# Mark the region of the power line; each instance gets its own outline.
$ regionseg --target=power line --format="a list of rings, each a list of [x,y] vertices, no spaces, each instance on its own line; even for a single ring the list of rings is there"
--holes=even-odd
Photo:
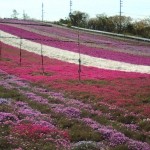
[[[78,45],[83,44],[95,44],[99,45],[101,44],[106,45],[110,45],[113,43],[107,42],[101,42],[91,41],[81,40],[80,37],[80,33],[78,33],[78,39],[76,40],[65,40],[51,39],[37,38],[31,38],[21,37],[22,40],[38,41],[39,41],[40,44],[40,41],[49,42],[57,42],[72,43],[78,43]],[[1,36],[0,38],[7,39],[20,39],[20,37],[15,37]],[[118,45],[123,45],[121,46],[125,45],[128,46],[126,45],[130,46],[131,44],[131,46],[134,44],[123,43],[125,44],[121,43]],[[138,46],[143,46],[142,44],[138,44]],[[149,42],[149,40],[148,40],[144,42]],[[112,44],[115,45],[113,46],[117,45],[119,44]],[[136,39],[139,40],[140,42],[140,39]],[[80,50],[79,48],[78,52]]]

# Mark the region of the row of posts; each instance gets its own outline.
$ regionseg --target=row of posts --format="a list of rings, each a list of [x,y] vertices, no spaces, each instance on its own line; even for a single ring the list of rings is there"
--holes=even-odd
[[[79,65],[78,70],[78,76],[79,74],[78,78],[80,82],[81,80],[81,60],[80,47],[80,43],[79,30],[78,31],[78,49],[79,57],[78,61]],[[22,64],[22,43],[23,45],[22,37],[20,37],[20,42],[19,51],[19,55],[20,59],[19,57],[19,63],[21,67]],[[41,40],[41,69],[44,76],[44,64],[43,49],[43,45]],[[1,34],[0,32],[0,34],[0,60],[2,60],[2,44],[1,37],[2,39]]]
[[[43,50],[43,46],[41,41],[41,64],[42,68],[41,69],[44,76],[44,63]],[[20,65],[21,67],[22,59],[22,38],[20,38]]]

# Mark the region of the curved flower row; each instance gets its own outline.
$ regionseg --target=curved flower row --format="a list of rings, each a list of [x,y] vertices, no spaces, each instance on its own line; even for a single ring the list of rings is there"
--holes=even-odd
[[[108,49],[113,47],[116,48],[122,49],[126,50],[121,52],[126,53],[130,53],[134,52],[136,55],[136,53],[140,54],[145,53],[145,54],[149,54],[149,48],[147,44],[147,46],[139,43],[137,42],[126,41],[122,41],[112,38],[105,36],[93,34],[87,33],[81,31],[80,34],[80,40],[83,41],[95,43],[98,45],[103,45],[107,47],[108,47]],[[33,32],[45,35],[50,36],[50,37],[54,35],[56,37],[65,37],[68,39],[70,39],[77,40],[78,36],[76,35],[78,34],[77,30],[70,29],[65,27],[54,25],[53,25],[50,27],[39,26],[35,26],[33,25],[32,27],[19,25],[12,25],[32,32]],[[19,21],[13,20],[10,22],[15,22],[20,23],[18,22],[25,23],[26,23],[26,21],[22,21],[18,20]],[[37,24],[38,24],[38,22],[34,22]],[[29,21],[28,23],[30,23]],[[33,23],[32,21],[31,23]]]
[[[45,45],[61,49],[66,50],[72,52],[78,53],[80,48],[80,52],[85,55],[88,55],[94,57],[107,59],[119,61],[129,63],[143,65],[150,65],[150,60],[148,57],[144,56],[133,55],[129,54],[126,53],[126,50],[124,50],[125,53],[111,51],[109,50],[105,50],[101,48],[93,48],[88,46],[82,45],[81,44],[79,48],[78,45],[76,42],[63,41],[49,37],[34,33],[26,30],[11,26],[5,25],[2,24],[0,27],[1,30],[9,33],[22,38],[29,39],[38,43],[41,43]],[[139,53],[142,49],[141,47],[141,49],[136,52]],[[149,52],[147,52],[147,56],[149,55]],[[137,46],[140,47],[142,46]],[[11,38],[11,35],[10,36]]]
[[[51,119],[51,118],[47,117],[49,118],[49,122],[47,122],[43,120],[41,120],[42,116],[46,117],[47,115],[42,114],[39,111],[31,109],[26,103],[22,102],[16,102],[14,105],[16,112],[17,116],[16,116],[9,113],[1,113],[1,118],[0,122],[5,122],[8,124],[4,118],[16,124],[16,125],[13,129],[15,133],[13,131],[13,134],[18,134],[24,137],[28,136],[30,138],[40,138],[45,137],[49,134],[53,134],[51,136],[55,139],[56,134],[57,136],[57,141],[58,139],[58,133],[60,136],[60,138],[68,138],[68,137],[65,132],[56,131]],[[81,110],[73,106],[66,106],[63,104],[50,104],[47,99],[46,105],[49,105],[55,113],[62,114],[70,118],[71,119],[76,119],[82,122],[83,122],[88,126],[102,134],[103,138],[107,141],[108,141],[111,146],[115,146],[119,144],[123,144],[127,145],[129,149],[142,150],[149,150],[150,146],[150,145],[145,142],[143,142],[137,141],[127,137],[122,133],[114,129],[110,126],[104,126],[90,118],[85,118],[81,116]],[[28,97],[28,98],[41,104],[43,104],[42,100],[43,100],[45,101],[46,100],[41,97],[39,101],[39,97],[36,93],[32,94],[27,94],[29,93],[26,89],[24,90],[20,88],[25,84],[24,80],[22,85],[21,83],[23,82],[19,78],[15,78],[15,76],[8,76],[9,77],[5,76],[5,83],[8,83],[4,85],[7,89],[7,84],[10,84],[15,83],[20,86],[16,87],[14,84],[12,88],[18,89],[22,93]],[[49,92],[50,96],[55,97],[56,95],[57,99],[59,99],[66,101],[62,96],[60,93]],[[31,120],[35,123],[29,124],[25,124],[19,123],[19,124],[16,122],[21,122],[26,119],[25,118]],[[76,103],[76,100],[74,100],[74,103],[68,103],[68,105]],[[23,119],[20,121],[17,117],[18,116]],[[89,106],[84,105],[89,108],[91,109],[89,110],[93,109],[88,105]],[[30,85],[26,83],[26,86],[30,87]],[[64,141],[64,146],[66,145],[66,141]],[[45,90],[41,88],[41,91]],[[81,102],[82,106],[84,106],[83,102],[82,104]],[[5,74],[4,71],[3,74]],[[55,140],[52,141],[55,142]]]
[[[86,97],[90,100],[94,99],[98,99],[97,106],[99,106],[99,99],[103,100],[103,102],[111,103],[112,107],[112,103],[118,107],[123,107],[128,108],[132,111],[149,116],[149,106],[147,105],[149,94],[149,75],[145,74],[123,72],[100,69],[90,67],[86,67],[82,66],[81,79],[83,81],[83,85],[78,83],[78,66],[76,65],[60,61],[55,59],[50,59],[44,56],[44,76],[41,69],[41,57],[33,53],[30,53],[26,51],[22,51],[22,64],[18,66],[19,60],[18,56],[20,50],[8,45],[3,45],[2,54],[2,60],[0,63],[1,69],[11,74],[13,74],[32,82],[38,83],[40,82],[54,88],[73,93],[75,93],[75,96],[79,98]],[[26,84],[17,82],[25,87],[27,86]],[[11,88],[12,85],[8,84],[7,86]],[[41,99],[39,97],[36,101]],[[139,113],[139,107],[141,111]],[[31,94],[32,97],[35,96]]]
[[[148,66],[142,65],[138,65],[127,63],[116,61],[99,58],[93,57],[86,55],[81,54],[82,61],[82,65],[87,66],[95,67],[100,68],[108,69],[113,70],[117,70],[131,72],[150,73],[150,67]],[[53,58],[68,62],[78,64],[79,55],[76,53],[65,50],[60,49],[48,46],[42,46],[42,51],[43,55],[49,57],[49,58]],[[41,55],[41,44],[36,43],[28,40],[22,40],[22,48],[28,51],[33,52],[37,54]],[[12,37],[14,38],[7,39],[6,37],[5,41],[3,38],[2,40],[4,43],[9,44],[16,47],[20,48],[20,41],[16,39],[18,37],[14,36]],[[12,35],[5,32],[1,32],[2,35],[7,36],[12,36]]]

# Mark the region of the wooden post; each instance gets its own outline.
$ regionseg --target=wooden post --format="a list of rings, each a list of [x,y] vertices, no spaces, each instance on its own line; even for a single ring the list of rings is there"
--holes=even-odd
[[[81,60],[80,47],[80,41],[79,28],[78,31],[78,45],[79,59],[78,60],[79,64],[78,73],[79,77],[79,81],[81,81]]]
[[[44,74],[44,64],[43,51],[43,46],[41,41],[41,60],[42,70],[43,76]]]
[[[22,37],[20,37],[20,67],[22,63]]]

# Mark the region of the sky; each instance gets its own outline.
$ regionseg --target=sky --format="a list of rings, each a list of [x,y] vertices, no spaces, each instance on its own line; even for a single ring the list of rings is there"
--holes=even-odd
[[[23,14],[23,10],[30,18],[41,19],[42,17],[42,2],[44,5],[44,20],[47,21],[57,21],[61,18],[65,19],[66,18],[67,18],[70,11],[70,0],[0,0],[0,17],[3,18],[10,18],[12,14],[14,9],[19,13],[19,18],[22,18]],[[120,0],[72,0],[72,11],[78,11],[85,12],[89,14],[90,18],[96,17],[97,14],[105,14],[108,16],[119,15],[120,7]],[[150,17],[150,0],[122,0],[122,15],[129,16],[134,19],[142,19]]]

